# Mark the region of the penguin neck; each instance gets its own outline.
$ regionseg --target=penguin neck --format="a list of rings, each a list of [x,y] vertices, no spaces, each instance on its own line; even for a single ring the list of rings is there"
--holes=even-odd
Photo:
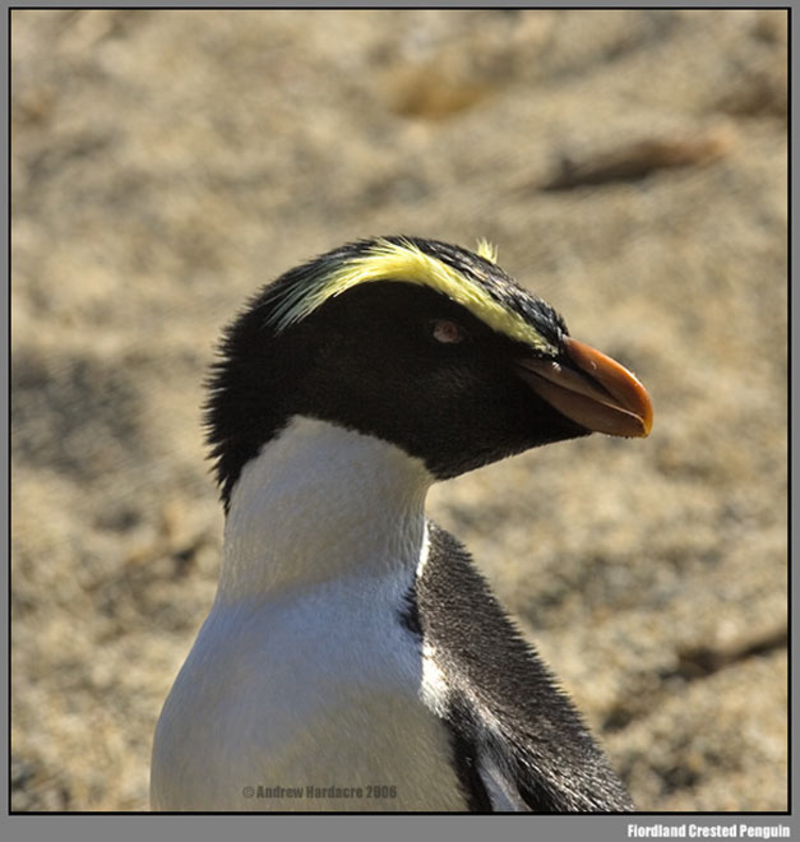
[[[302,416],[295,416],[244,468],[232,492],[225,528],[224,546],[217,601],[228,602],[265,598],[287,589],[302,588],[345,578],[370,579],[414,573],[426,542],[425,499],[433,478],[421,461],[388,442],[344,428],[333,423]]]

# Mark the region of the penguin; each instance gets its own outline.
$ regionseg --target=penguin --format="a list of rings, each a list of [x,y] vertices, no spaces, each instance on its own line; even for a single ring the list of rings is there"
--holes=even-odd
[[[631,798],[570,699],[498,602],[463,545],[425,516],[425,499],[430,486],[534,447],[596,433],[645,438],[652,427],[652,403],[642,383],[622,365],[570,335],[561,315],[499,268],[495,248],[482,241],[475,252],[439,241],[407,236],[388,236],[352,242],[291,270],[258,292],[224,332],[208,381],[207,434],[226,521],[216,599],[163,706],[155,733],[151,769],[151,807],[155,811],[400,812],[622,812],[634,809]]]

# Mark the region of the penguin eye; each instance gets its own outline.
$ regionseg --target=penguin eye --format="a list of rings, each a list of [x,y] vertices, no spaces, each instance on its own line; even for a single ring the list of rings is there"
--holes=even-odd
[[[444,319],[437,319],[430,322],[430,331],[434,339],[443,344],[456,344],[462,342],[466,337],[466,331],[457,323],[453,321]]]

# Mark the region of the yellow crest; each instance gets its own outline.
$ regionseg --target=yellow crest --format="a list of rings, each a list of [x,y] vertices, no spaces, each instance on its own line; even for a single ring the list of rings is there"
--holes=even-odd
[[[498,250],[496,246],[484,238],[480,238],[477,243],[476,253],[491,263],[496,264],[498,256]]]
[[[405,240],[396,242],[386,239],[377,239],[364,254],[342,260],[341,264],[330,272],[311,279],[307,278],[281,291],[281,298],[273,312],[271,319],[280,331],[302,320],[329,300],[361,284],[376,281],[398,281],[426,286],[446,296],[466,309],[492,329],[544,352],[555,353],[556,349],[518,313],[497,300],[478,282],[464,275],[445,262],[425,252],[412,242]],[[494,264],[497,254],[496,249],[484,240],[478,243],[478,254]]]

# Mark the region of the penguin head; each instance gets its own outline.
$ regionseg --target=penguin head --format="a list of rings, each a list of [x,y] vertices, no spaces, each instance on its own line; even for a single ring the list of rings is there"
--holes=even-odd
[[[296,415],[315,418],[388,441],[422,461],[435,479],[447,479],[532,447],[598,432],[624,436],[647,436],[652,423],[652,408],[646,390],[631,373],[605,355],[570,337],[563,319],[550,305],[521,287],[496,264],[493,250],[483,243],[476,253],[441,242],[407,237],[387,237],[348,244],[286,273],[259,293],[226,330],[210,380],[207,422],[217,476],[226,508],[241,469]]]

